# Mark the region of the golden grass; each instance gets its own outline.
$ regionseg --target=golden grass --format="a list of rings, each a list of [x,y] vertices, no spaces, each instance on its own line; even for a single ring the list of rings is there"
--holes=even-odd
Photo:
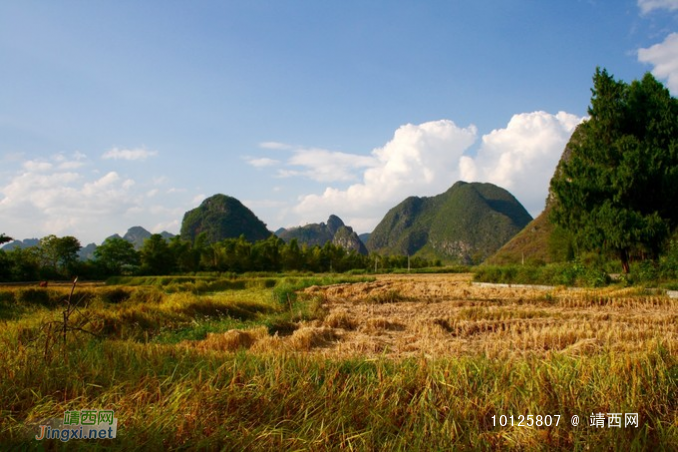
[[[544,357],[556,352],[577,356],[594,354],[603,351],[622,353],[641,352],[653,347],[659,339],[671,352],[678,349],[678,303],[669,298],[632,288],[610,288],[586,290],[561,288],[536,290],[528,287],[480,287],[471,284],[469,275],[387,275],[374,282],[308,288],[306,294],[325,300],[324,307],[329,313],[319,322],[301,322],[301,328],[291,336],[272,341],[262,335],[258,340],[268,340],[267,346],[259,345],[255,350],[288,350],[317,353],[336,358],[384,356],[397,359],[414,356],[447,357],[482,354],[491,358],[507,358],[529,354]],[[373,300],[387,298],[395,301],[378,303]]]
[[[264,326],[246,331],[236,330],[230,330],[224,333],[208,333],[206,339],[201,341],[183,341],[180,345],[191,347],[192,346],[199,350],[237,351],[241,349],[249,349],[258,341],[268,337],[268,331]]]
[[[0,333],[0,445],[23,450],[28,443],[27,427],[40,418],[61,416],[65,410],[98,407],[114,409],[120,421],[118,440],[102,443],[45,441],[45,450],[98,447],[125,450],[479,450],[649,450],[678,448],[678,301],[637,289],[580,290],[479,287],[471,284],[469,275],[399,275],[381,277],[375,282],[310,288],[289,308],[274,301],[270,289],[234,290],[203,295],[130,289],[124,300],[109,303],[94,297],[86,311],[101,337],[95,340],[83,335],[70,337],[64,351],[45,359],[40,348],[40,324],[59,315],[59,310],[42,306],[3,321]],[[206,333],[204,339],[158,344],[143,335],[167,329],[210,322],[220,317],[255,319],[229,328],[250,328]],[[592,412],[638,412],[641,421],[638,429],[573,428],[566,422],[574,413],[585,418]],[[562,414],[561,426],[539,429],[492,426],[491,415]]]

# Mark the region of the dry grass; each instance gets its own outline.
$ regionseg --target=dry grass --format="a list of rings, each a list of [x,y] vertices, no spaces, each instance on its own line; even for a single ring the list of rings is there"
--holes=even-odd
[[[61,416],[65,410],[98,407],[113,408],[121,423],[118,438],[110,443],[45,441],[44,450],[90,449],[137,450],[532,450],[676,450],[678,446],[678,355],[676,345],[677,301],[637,290],[577,291],[472,286],[468,275],[399,275],[379,278],[376,282],[308,289],[293,305],[280,305],[268,289],[240,289],[206,295],[129,290],[94,298],[86,313],[96,315],[101,338],[71,337],[62,354],[45,359],[35,337],[42,322],[60,314],[41,293],[22,293],[21,303],[5,299],[0,340],[0,442],[4,451],[43,447],[29,436],[31,426],[38,419]],[[576,413],[584,421],[593,412],[638,412],[640,427],[621,429],[574,428],[564,421]],[[545,428],[503,427],[492,425],[492,415],[562,414],[561,426]],[[160,331],[216,323],[229,326],[177,343],[158,343],[144,337]]]
[[[260,327],[249,331],[235,330],[230,330],[224,333],[208,333],[206,339],[201,341],[183,341],[180,345],[190,347],[194,347],[199,350],[237,351],[241,349],[249,349],[258,341],[269,336],[266,327]]]
[[[529,355],[545,357],[555,352],[576,356],[596,354],[602,351],[618,353],[642,352],[655,346],[659,339],[672,352],[678,350],[678,303],[664,296],[645,293],[641,290],[612,288],[585,290],[560,288],[554,289],[535,289],[527,287],[481,287],[471,284],[469,275],[387,275],[374,282],[308,288],[306,294],[324,299],[328,314],[320,321],[302,323],[302,327],[290,337],[271,339],[261,336],[267,346],[262,344],[255,349],[273,351],[277,347],[281,349],[317,353],[327,357],[340,358],[384,356],[397,359],[423,355],[429,357],[451,357],[483,355],[492,358],[506,358]],[[386,299],[390,302],[374,302]]]

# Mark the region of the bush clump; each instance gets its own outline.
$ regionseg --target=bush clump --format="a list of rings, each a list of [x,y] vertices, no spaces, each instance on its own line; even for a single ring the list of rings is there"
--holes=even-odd
[[[548,264],[543,266],[519,265],[493,266],[480,266],[475,269],[474,276],[474,281],[495,283],[514,284],[561,285],[587,287],[601,287],[609,284],[612,280],[605,271],[597,267],[587,266],[578,261],[573,262]]]

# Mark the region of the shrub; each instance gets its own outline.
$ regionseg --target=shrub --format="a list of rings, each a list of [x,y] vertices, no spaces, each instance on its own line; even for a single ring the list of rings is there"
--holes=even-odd
[[[609,284],[611,280],[608,274],[598,266],[587,266],[578,261],[564,263],[555,263],[542,266],[518,265],[496,266],[481,266],[476,268],[474,275],[474,280],[484,282],[514,284],[529,284],[578,286],[599,287]]]
[[[678,240],[672,240],[669,244],[667,251],[661,258],[659,264],[659,276],[663,279],[678,279]]]

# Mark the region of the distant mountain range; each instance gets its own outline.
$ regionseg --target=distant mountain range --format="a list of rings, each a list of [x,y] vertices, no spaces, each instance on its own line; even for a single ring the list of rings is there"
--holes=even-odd
[[[129,228],[122,238],[119,234],[114,234],[106,239],[107,240],[111,238],[121,238],[131,243],[132,243],[137,250],[141,249],[145,240],[151,237],[152,233],[140,226],[136,226]],[[170,233],[166,231],[164,231],[159,234],[167,240],[172,239],[175,235]]]
[[[276,235],[287,242],[295,238],[300,245],[323,246],[329,242],[360,253],[375,252],[382,254],[419,256],[451,263],[478,264],[496,252],[529,223],[532,219],[522,205],[507,191],[492,184],[457,182],[444,193],[431,197],[409,197],[388,212],[372,233],[359,236],[336,215],[331,215],[325,223],[317,223],[276,231]],[[181,228],[181,238],[193,243],[200,234],[205,234],[207,244],[215,243],[225,239],[243,236],[250,242],[267,239],[272,234],[258,217],[237,199],[223,194],[218,194],[204,200],[198,207],[185,213]],[[152,234],[141,226],[131,227],[121,238],[117,233],[111,236],[127,240],[139,250]],[[4,250],[38,245],[38,238],[8,243]],[[93,258],[96,245],[90,244],[81,249],[81,259]],[[175,235],[163,231],[162,236],[169,240]],[[534,221],[535,228],[548,227]]]
[[[366,247],[360,238],[353,230],[350,226],[346,226],[340,218],[332,214],[328,219],[327,223],[311,224],[303,226],[286,229],[282,228],[276,231],[276,235],[287,242],[295,238],[300,245],[305,244],[312,247],[316,245],[322,247],[328,242],[342,247],[347,250],[353,250],[361,254],[367,254],[368,252]]]
[[[22,240],[15,240],[4,245],[1,248],[6,251],[10,251],[14,249],[19,248],[23,249],[39,245],[40,240],[36,238],[30,238]]]
[[[153,234],[144,228],[139,226],[135,226],[130,228],[122,237],[117,233],[108,237],[103,241],[113,238],[121,238],[128,241],[134,245],[135,249],[139,250],[143,246],[143,242]],[[3,250],[8,251],[17,248],[27,248],[39,245],[40,240],[35,238],[21,240],[15,240],[2,247]],[[94,243],[90,243],[82,247],[78,254],[81,260],[88,260],[94,258],[94,252],[98,246]],[[168,240],[175,236],[171,233],[164,231],[159,234]]]
[[[450,262],[469,264],[479,263],[495,252],[533,219],[524,208],[508,191],[489,183],[475,183],[457,182],[444,193],[433,197],[409,197],[389,211],[371,234],[366,244],[369,251],[387,254],[415,255]]]

